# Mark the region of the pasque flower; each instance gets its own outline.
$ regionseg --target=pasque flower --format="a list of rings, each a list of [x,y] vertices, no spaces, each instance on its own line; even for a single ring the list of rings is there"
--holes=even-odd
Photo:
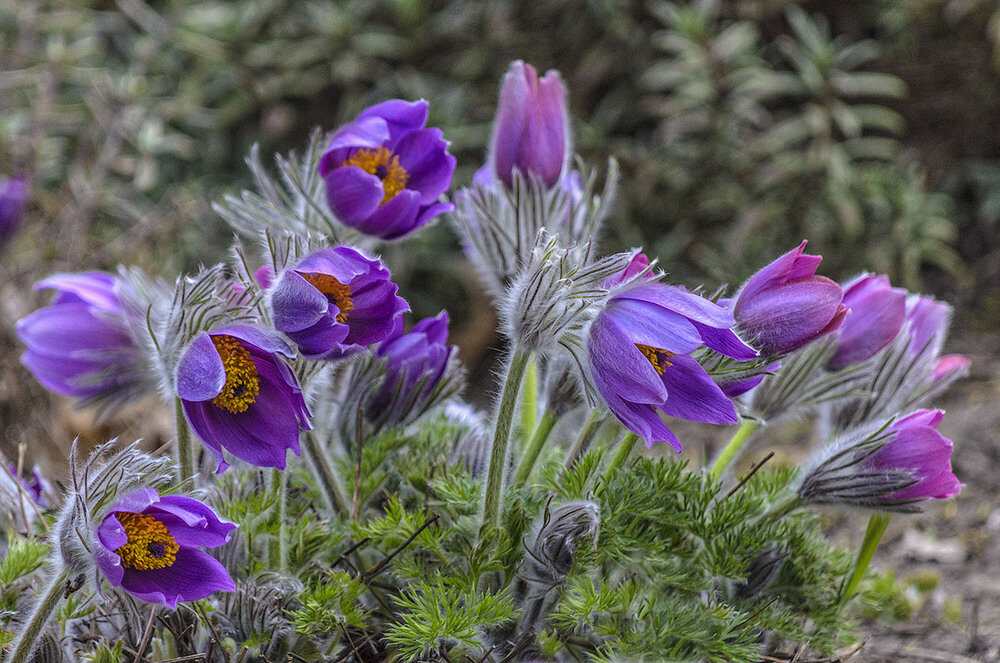
[[[669,416],[715,424],[733,423],[737,421],[735,406],[690,353],[702,345],[738,360],[750,360],[758,354],[732,331],[734,321],[732,313],[720,306],[680,287],[661,284],[652,279],[634,278],[649,262],[640,253],[619,277],[608,283],[617,290],[591,324],[587,343],[591,378],[610,409],[625,426],[651,443],[666,440],[678,451],[682,445],[659,416],[657,409]]]
[[[20,225],[24,210],[27,204],[29,192],[28,180],[23,176],[18,175],[0,180],[0,247],[16,233]]]
[[[309,358],[335,359],[360,351],[363,347],[385,340],[396,327],[398,317],[410,308],[397,294],[398,286],[390,281],[390,273],[377,259],[371,258],[351,247],[341,246],[315,252],[303,260],[293,269],[283,270],[269,296],[276,328],[294,341],[303,355]]]
[[[862,362],[872,357],[895,339],[903,325],[906,313],[906,291],[898,288],[892,288],[888,277],[882,275],[866,274],[855,279],[844,287],[843,305],[848,308],[849,312],[837,333],[836,349],[825,367],[832,371],[841,370],[849,365]]]
[[[738,326],[764,355],[779,355],[788,353],[800,348],[812,341],[839,328],[847,312],[842,303],[843,293],[840,286],[832,280],[814,274],[823,258],[803,253],[806,244],[805,240],[798,247],[780,257],[759,271],[744,284],[736,295],[733,310]]]
[[[143,488],[120,496],[115,502],[96,530],[93,552],[96,564],[112,586],[119,587],[142,600],[173,607],[179,602],[200,600],[217,591],[233,591],[235,587],[230,575],[219,561],[201,549],[217,547],[228,542],[236,525],[221,519],[211,508],[199,501],[188,497],[169,495],[161,496],[154,488]]]
[[[952,307],[946,303],[938,301],[928,296],[914,294],[909,296],[906,301],[905,317],[911,336],[909,346],[910,354],[915,354],[925,351],[930,352],[933,356],[939,354],[943,345],[950,325],[952,313]]]
[[[945,499],[958,493],[963,486],[952,472],[951,461],[953,443],[936,430],[944,415],[942,410],[919,410],[894,422],[889,429],[892,434],[891,440],[866,459],[866,466],[876,470],[909,470],[915,480],[913,484],[888,496],[891,500]]]
[[[46,508],[50,505],[49,498],[53,493],[52,485],[46,478],[38,465],[35,465],[28,476],[23,477],[19,477],[17,471],[17,466],[13,464],[8,465],[12,477],[16,477],[27,496],[39,507]]]
[[[493,176],[506,186],[511,186],[515,169],[524,175],[534,174],[549,187],[555,186],[562,178],[567,166],[570,149],[570,137],[566,90],[558,72],[551,70],[540,78],[535,68],[519,60],[511,64],[503,82],[488,155]]]
[[[27,347],[20,360],[43,386],[63,395],[84,399],[91,399],[116,394],[137,393],[145,381],[147,372],[140,351],[128,330],[118,292],[119,279],[101,271],[76,274],[57,274],[38,283],[36,289],[52,289],[57,292],[50,305],[27,316],[17,322],[17,335]]]
[[[437,202],[449,187],[457,160],[447,152],[448,145],[438,128],[425,128],[429,106],[425,100],[414,102],[390,100],[368,108],[353,121],[336,131],[319,164],[319,170],[326,183],[327,198],[332,211],[340,221],[366,234],[385,239],[399,238],[426,223],[437,215],[453,208],[452,204]]]
[[[254,465],[284,469],[288,449],[299,455],[299,431],[309,429],[309,414],[297,381],[281,356],[292,358],[294,353],[276,334],[248,325],[234,325],[210,332],[201,332],[186,349],[179,362],[176,383],[187,421],[219,460],[218,472],[228,467],[223,455],[223,448],[234,456]]]

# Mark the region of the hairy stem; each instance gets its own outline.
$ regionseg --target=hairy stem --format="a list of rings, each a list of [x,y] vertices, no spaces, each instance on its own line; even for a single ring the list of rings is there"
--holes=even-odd
[[[547,408],[538,423],[519,463],[512,487],[519,488],[525,485],[529,478],[539,455],[558,419],[557,415]]]
[[[191,478],[194,474],[191,439],[191,434],[185,416],[181,399],[177,398],[175,402],[175,419],[178,484]]]
[[[38,638],[67,589],[66,581],[69,576],[69,570],[63,566],[54,574],[36,605],[21,634],[14,643],[12,656],[8,663],[25,663],[34,649]]]
[[[749,420],[744,422],[724,448],[718,457],[712,465],[709,474],[714,479],[718,479],[741,450],[746,443],[761,426],[761,421]]]
[[[891,519],[891,515],[884,513],[875,513],[870,517],[864,538],[856,560],[853,572],[840,592],[840,602],[846,602],[852,597],[866,572]]]
[[[630,431],[622,440],[617,447],[616,451],[604,473],[604,479],[606,483],[627,460],[640,436]]]
[[[332,515],[348,516],[350,508],[341,488],[329,457],[312,432],[306,432],[302,439],[302,448],[308,464],[322,492]]]
[[[531,359],[528,363],[522,387],[520,418],[520,426],[525,436],[536,430],[538,419],[537,405],[538,397],[538,368],[536,359]]]
[[[287,502],[288,478],[286,472],[276,469],[271,469],[271,491],[276,494],[277,504],[278,534],[276,540],[271,548],[272,566],[276,567],[280,572],[285,573],[287,566],[288,549],[287,520]]]
[[[565,463],[566,469],[571,469],[577,461],[589,448],[602,422],[602,411],[595,410],[590,413],[573,446],[567,456]]]
[[[486,484],[480,533],[480,542],[491,529],[497,526],[503,477],[506,464],[513,418],[516,408],[522,380],[531,351],[525,348],[516,345],[510,357],[496,419]]]

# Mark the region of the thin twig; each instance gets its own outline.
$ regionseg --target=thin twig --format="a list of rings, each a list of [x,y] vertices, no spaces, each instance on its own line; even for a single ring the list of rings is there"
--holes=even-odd
[[[752,467],[750,471],[724,496],[723,500],[727,499],[734,494],[745,485],[752,478],[754,474],[762,468],[770,459],[774,457],[775,452],[771,450],[765,457]]]
[[[438,520],[440,516],[436,514],[429,519],[419,528],[401,545],[379,562],[376,566],[362,574],[364,579],[375,577],[384,567],[390,563],[392,559],[400,553],[414,541],[425,529]]]
[[[154,606],[151,610],[145,631],[141,640],[134,659],[135,663],[142,663],[151,640],[153,631],[153,623],[158,611],[158,608]]]

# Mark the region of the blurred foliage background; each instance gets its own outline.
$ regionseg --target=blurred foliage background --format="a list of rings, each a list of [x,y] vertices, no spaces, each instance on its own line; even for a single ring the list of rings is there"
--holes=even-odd
[[[65,407],[40,389],[20,366],[13,322],[41,302],[29,285],[55,270],[112,269],[125,261],[169,277],[223,257],[231,235],[210,204],[249,182],[242,158],[256,141],[265,153],[300,148],[316,124],[331,130],[371,103],[393,97],[429,99],[432,124],[442,128],[460,162],[454,186],[464,185],[482,161],[501,76],[513,58],[560,70],[568,82],[578,151],[594,165],[616,156],[624,169],[619,207],[606,239],[608,249],[643,244],[680,283],[737,283],[765,262],[808,237],[811,251],[825,255],[823,273],[842,280],[863,268],[888,273],[896,284],[937,293],[957,302],[959,329],[982,334],[1000,323],[1000,2],[996,0],[720,0],[713,2],[598,0],[63,0],[0,0],[0,173],[28,172],[34,184],[26,228],[2,256],[0,295],[0,440],[4,449],[25,439],[64,439],[79,423],[53,430],[52,408]],[[403,293],[421,317],[447,306],[466,362],[484,369],[498,341],[474,278],[445,223],[385,250]]]

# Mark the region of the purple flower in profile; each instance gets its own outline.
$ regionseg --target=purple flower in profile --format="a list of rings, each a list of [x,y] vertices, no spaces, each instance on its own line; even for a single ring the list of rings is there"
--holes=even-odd
[[[906,313],[906,290],[891,287],[888,276],[866,274],[857,278],[844,287],[843,305],[850,310],[838,332],[836,349],[826,365],[827,370],[836,371],[871,358],[895,339],[903,325]]]
[[[744,378],[729,380],[722,380],[717,382],[725,395],[730,398],[736,398],[748,392],[760,384],[768,374],[777,371],[781,366],[781,362],[773,362],[764,367],[760,374]]]
[[[591,378],[609,408],[628,429],[644,438],[649,445],[658,441],[667,441],[679,451],[682,445],[661,419],[658,410],[669,416],[715,424],[735,423],[738,419],[733,403],[690,353],[702,345],[740,361],[756,358],[757,352],[733,333],[734,318],[728,310],[680,287],[661,284],[650,278],[633,278],[649,264],[644,255],[638,255],[619,276],[610,280],[608,286],[618,289],[591,324],[587,342]]]
[[[0,247],[16,234],[22,219],[23,213],[28,201],[29,189],[27,178],[21,175],[17,175],[0,181]]]
[[[839,328],[847,312],[842,303],[843,293],[840,286],[830,279],[814,274],[823,257],[803,254],[807,242],[803,241],[798,247],[780,257],[759,271],[747,281],[736,295],[733,310],[738,325],[762,354],[770,356],[782,355],[798,349],[812,341]]]
[[[174,607],[180,602],[200,600],[217,591],[233,591],[235,587],[230,575],[219,561],[201,549],[217,547],[228,542],[236,525],[221,519],[210,507],[195,499],[174,495],[161,496],[153,488],[143,488],[127,494],[117,500],[97,529],[93,549],[96,564],[111,584],[144,601]]]
[[[550,70],[540,79],[535,68],[519,60],[511,64],[503,82],[489,150],[489,162],[493,175],[507,187],[511,187],[515,170],[526,176],[530,173],[540,178],[546,186],[553,187],[562,179],[568,163],[570,148],[570,137],[566,90],[558,71]]]
[[[923,295],[910,295],[906,302],[906,311],[905,316],[911,336],[909,347],[910,352],[915,355],[923,351],[936,355],[940,353],[951,322],[952,307],[948,304]]]
[[[970,364],[970,360],[965,356],[957,354],[938,356],[931,373],[930,378],[931,382],[937,382],[964,374],[968,371]]]
[[[18,477],[18,473],[17,466],[9,463],[8,467],[12,476],[17,478],[18,481],[31,501],[41,508],[47,508],[50,504],[49,498],[53,493],[52,485],[45,477],[38,465],[34,466],[29,476],[25,477]]]
[[[35,312],[17,322],[17,335],[27,347],[20,360],[43,386],[57,393],[86,400],[113,394],[137,393],[144,382],[146,372],[141,353],[128,331],[118,293],[119,281],[114,275],[100,272],[57,274],[38,283],[36,289],[53,289],[57,292],[50,305]]]
[[[299,455],[299,431],[309,429],[309,413],[296,379],[281,357],[294,357],[293,352],[276,334],[248,325],[233,325],[214,331],[200,333],[182,355],[177,372],[177,389],[187,421],[218,459],[218,472],[227,468],[222,449],[253,465],[285,469],[287,449]]]
[[[303,260],[293,269],[284,270],[269,295],[276,329],[291,338],[305,357],[316,359],[335,359],[360,351],[366,346],[382,341],[395,329],[398,317],[410,308],[397,294],[398,286],[389,280],[390,274],[378,259],[370,258],[354,248],[341,246],[315,252]]]
[[[888,429],[892,436],[888,442],[865,460],[865,467],[874,471],[907,471],[911,473],[914,483],[885,497],[888,501],[897,502],[928,499],[945,499],[958,493],[963,486],[952,472],[951,459],[953,448],[952,441],[940,434],[936,429],[945,414],[940,410],[919,410],[894,422]]]
[[[326,183],[327,198],[332,211],[340,221],[366,234],[388,240],[401,237],[423,225],[437,215],[452,210],[452,204],[437,202],[450,185],[457,159],[447,152],[448,145],[438,128],[425,128],[429,106],[425,100],[414,102],[390,100],[368,108],[353,121],[337,130],[319,164],[319,170]]]

